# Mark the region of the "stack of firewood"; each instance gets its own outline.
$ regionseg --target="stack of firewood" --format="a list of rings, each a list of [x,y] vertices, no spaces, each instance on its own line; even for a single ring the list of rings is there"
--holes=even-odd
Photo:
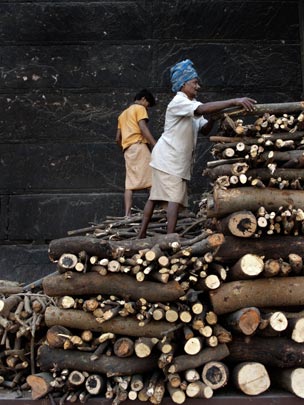
[[[0,286],[1,295],[0,302],[0,344],[1,350],[0,371],[0,385],[1,389],[8,389],[16,391],[20,397],[21,391],[29,388],[26,379],[31,373],[36,373],[36,347],[45,334],[44,314],[47,306],[54,303],[51,298],[42,293],[30,291],[30,287],[21,285],[17,282],[1,281]]]
[[[142,216],[138,212],[130,218],[108,218],[102,223],[69,232],[68,237],[54,240],[49,244],[49,258],[58,265],[56,272],[28,286],[7,286],[0,305],[2,386],[16,390],[30,388],[33,400],[47,396],[52,402],[85,402],[89,397],[98,395],[110,399],[116,405],[126,400],[137,400],[160,404],[167,395],[174,403],[181,404],[189,398],[210,398],[223,387],[235,387],[248,395],[258,395],[277,385],[303,398],[304,363],[303,232],[304,227],[303,154],[303,113],[291,114],[300,107],[284,105],[269,109],[250,125],[232,117],[233,112],[225,114],[219,135],[212,137],[214,161],[208,163],[205,173],[213,180],[213,190],[202,203],[198,217],[180,215],[176,234],[167,235],[164,212],[156,212],[149,230],[150,237],[138,241],[136,237]]]
[[[222,122],[222,133],[210,138],[213,143],[212,150],[215,160],[208,163],[204,174],[210,177],[213,183],[212,193],[202,202],[202,210],[207,217],[210,228],[223,233],[226,239],[215,255],[216,260],[230,269],[225,283],[209,294],[213,310],[218,316],[220,321],[232,334],[232,342],[228,345],[230,353],[226,360],[232,370],[233,382],[245,393],[255,396],[271,387],[280,386],[304,398],[302,379],[304,375],[304,317],[303,304],[304,270],[303,266],[304,248],[303,238],[304,228],[304,112],[281,112],[290,105],[276,105],[276,114],[270,109],[252,123],[245,125],[243,120],[226,115]],[[297,108],[303,109],[302,103],[298,103]]]
[[[40,372],[29,376],[27,380],[31,387],[33,399],[48,395],[59,396],[61,401],[75,399],[85,401],[89,395],[103,395],[117,404],[127,399],[149,401],[155,404],[160,404],[164,395],[170,395],[174,403],[183,403],[188,397],[211,398],[215,390],[225,386],[228,380],[228,368],[220,361],[229,354],[227,344],[231,339],[230,333],[219,324],[217,315],[209,306],[208,291],[216,289],[226,277],[226,269],[214,261],[214,252],[223,244],[223,234],[206,231],[191,239],[181,238],[178,234],[164,235],[141,240],[107,241],[90,236],[74,236],[51,241],[49,248],[49,255],[52,261],[57,262],[58,273],[45,278],[42,285],[45,294],[56,302],[45,309],[45,322],[47,327],[46,340],[39,348],[37,360]]]

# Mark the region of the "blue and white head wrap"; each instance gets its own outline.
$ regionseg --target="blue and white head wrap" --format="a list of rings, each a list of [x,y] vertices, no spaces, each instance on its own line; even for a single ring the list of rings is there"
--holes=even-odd
[[[196,71],[193,66],[193,63],[189,58],[178,63],[171,68],[170,71],[172,87],[172,91],[176,93],[176,92],[180,90],[183,85],[188,81],[198,77],[198,75]]]

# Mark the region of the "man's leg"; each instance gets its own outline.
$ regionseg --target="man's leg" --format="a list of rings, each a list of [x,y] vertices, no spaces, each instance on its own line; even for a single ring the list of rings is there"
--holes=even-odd
[[[176,222],[177,224],[178,213],[180,205],[179,203],[172,202],[168,202],[167,211],[167,233],[173,233],[175,232]]]
[[[141,228],[139,233],[138,238],[144,238],[146,237],[146,233],[148,226],[153,214],[156,202],[157,201],[148,200],[145,205],[144,209],[142,222],[141,224]]]
[[[131,215],[131,211],[132,205],[133,194],[132,190],[126,189],[124,195],[125,212],[125,216],[128,217],[132,216]]]

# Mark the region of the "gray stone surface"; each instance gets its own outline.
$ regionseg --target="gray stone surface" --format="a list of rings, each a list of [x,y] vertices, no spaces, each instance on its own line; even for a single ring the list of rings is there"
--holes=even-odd
[[[56,265],[49,260],[48,256],[47,245],[21,245],[1,246],[0,251],[0,278],[4,280],[16,281],[20,283],[27,284],[43,277],[55,271],[56,271]]]

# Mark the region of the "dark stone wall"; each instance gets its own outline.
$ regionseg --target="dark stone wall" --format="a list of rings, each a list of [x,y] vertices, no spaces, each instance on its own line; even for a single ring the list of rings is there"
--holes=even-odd
[[[47,1],[0,1],[0,270],[0,277],[23,281],[36,279],[49,272],[53,265],[48,262],[47,243],[52,239],[65,236],[68,230],[77,229],[102,220],[108,215],[123,215],[124,167],[123,156],[114,142],[117,116],[131,101],[138,89],[149,87],[158,98],[158,104],[150,113],[150,127],[156,138],[161,135],[166,105],[172,96],[168,74],[170,66],[182,59],[189,58],[193,60],[202,80],[201,101],[208,101],[246,95],[255,98],[261,103],[295,101],[303,98],[303,7],[300,0],[226,0],[167,0]],[[201,174],[209,155],[210,145],[206,139],[199,139],[193,178],[190,185],[191,198],[195,209],[202,193],[209,189],[209,183]],[[147,197],[146,193],[137,193],[134,204],[142,209]]]

